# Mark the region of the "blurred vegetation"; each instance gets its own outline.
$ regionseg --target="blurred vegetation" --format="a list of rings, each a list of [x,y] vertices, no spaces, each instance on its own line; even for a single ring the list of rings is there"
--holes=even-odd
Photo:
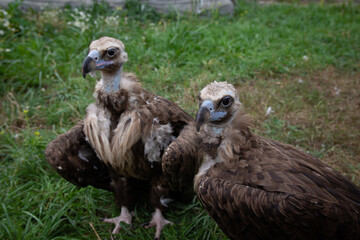
[[[8,9],[0,9],[0,96],[1,100],[0,117],[0,186],[3,192],[0,196],[0,239],[95,239],[96,235],[91,227],[90,222],[101,238],[109,238],[112,226],[98,221],[99,217],[119,215],[111,194],[94,188],[79,189],[58,176],[48,165],[43,154],[46,144],[84,117],[86,106],[93,101],[92,94],[96,79],[89,78],[84,80],[81,75],[81,65],[91,41],[102,36],[109,36],[121,39],[125,45],[130,59],[123,69],[137,73],[145,88],[176,102],[193,116],[197,110],[196,97],[201,88],[211,81],[227,81],[236,85],[245,108],[254,118],[254,130],[262,135],[295,145],[317,156],[359,184],[360,166],[360,128],[360,88],[360,6],[351,4],[321,5],[276,4],[265,6],[250,2],[239,2],[233,16],[220,16],[215,10],[210,16],[159,14],[148,7],[142,8],[138,1],[129,1],[124,9],[112,9],[104,3],[96,3],[90,8],[67,8],[59,10],[20,11],[17,3],[10,4]],[[165,216],[176,224],[165,228],[162,238],[167,239],[225,239],[224,235],[202,209],[196,198],[190,205],[175,204]],[[153,237],[154,230],[146,230],[138,226],[150,219],[152,210],[150,206],[138,206],[135,210],[134,228],[124,225],[119,239],[148,239]]]

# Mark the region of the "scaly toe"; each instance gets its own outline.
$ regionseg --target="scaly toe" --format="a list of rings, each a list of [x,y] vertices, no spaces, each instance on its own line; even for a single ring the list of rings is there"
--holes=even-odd
[[[147,229],[156,226],[155,235],[154,239],[160,239],[160,237],[162,230],[165,225],[170,224],[172,225],[173,223],[164,218],[164,217],[159,209],[156,209],[155,213],[154,213],[152,218],[149,224],[146,226],[144,227]]]
[[[123,222],[127,224],[131,225],[133,214],[134,213],[130,213],[126,207],[122,207],[120,216],[113,218],[103,218],[100,220],[107,223],[111,223],[115,224],[115,227],[112,233],[113,234],[118,234],[121,228],[121,227],[120,223]]]

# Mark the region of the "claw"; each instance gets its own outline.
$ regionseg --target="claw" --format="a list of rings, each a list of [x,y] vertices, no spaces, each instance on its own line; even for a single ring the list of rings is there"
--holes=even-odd
[[[145,228],[148,229],[155,226],[156,228],[156,230],[154,239],[160,239],[160,237],[163,227],[168,224],[173,225],[173,223],[164,218],[164,217],[162,214],[160,209],[156,209],[151,220],[148,225],[144,225]]]
[[[127,208],[128,207],[123,206],[121,209],[121,213],[120,216],[113,218],[101,218],[100,220],[107,223],[114,223],[115,225],[115,227],[112,233],[113,234],[118,234],[121,228],[121,227],[120,223],[122,222],[126,223],[130,225],[132,221],[133,213],[130,213]]]

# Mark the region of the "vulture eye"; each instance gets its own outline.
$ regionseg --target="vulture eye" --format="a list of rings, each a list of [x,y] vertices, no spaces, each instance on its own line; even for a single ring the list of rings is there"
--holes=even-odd
[[[228,96],[224,97],[221,101],[221,105],[224,107],[228,107],[231,103],[232,101],[232,97]]]
[[[115,54],[116,50],[113,48],[111,48],[107,50],[107,55],[111,57],[113,57]]]

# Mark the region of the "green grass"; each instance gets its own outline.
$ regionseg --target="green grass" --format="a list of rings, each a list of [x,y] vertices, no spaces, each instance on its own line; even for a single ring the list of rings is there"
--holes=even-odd
[[[144,87],[176,102],[193,116],[197,111],[196,97],[200,89],[211,81],[227,81],[236,85],[245,108],[254,119],[254,130],[262,135],[295,145],[317,156],[344,174],[356,183],[360,184],[360,134],[359,99],[360,85],[360,7],[353,5],[311,5],[281,4],[266,6],[240,2],[233,17],[219,16],[215,13],[210,17],[187,15],[158,15],[149,8],[142,12],[137,2],[128,2],[128,10],[113,10],[102,4],[90,8],[55,10],[21,13],[14,4],[5,12],[0,10],[0,75],[1,80],[0,91],[0,189],[0,239],[97,239],[91,224],[102,239],[109,239],[112,226],[99,221],[100,216],[116,216],[120,212],[115,206],[111,193],[92,188],[79,189],[58,176],[46,162],[43,152],[47,143],[68,129],[84,117],[86,106],[93,101],[92,95],[95,79],[89,78],[84,80],[81,75],[81,65],[91,41],[101,36],[107,35],[121,39],[125,43],[129,58],[124,70],[134,72],[139,76]],[[162,237],[166,239],[225,239],[224,235],[202,209],[195,198],[189,205],[176,204],[166,213],[166,217],[177,224],[165,228]],[[155,230],[146,230],[138,226],[150,219],[152,210],[148,205],[140,205],[135,208],[134,228],[125,225],[118,239],[152,239]],[[267,107],[272,107],[274,112],[265,117]]]

